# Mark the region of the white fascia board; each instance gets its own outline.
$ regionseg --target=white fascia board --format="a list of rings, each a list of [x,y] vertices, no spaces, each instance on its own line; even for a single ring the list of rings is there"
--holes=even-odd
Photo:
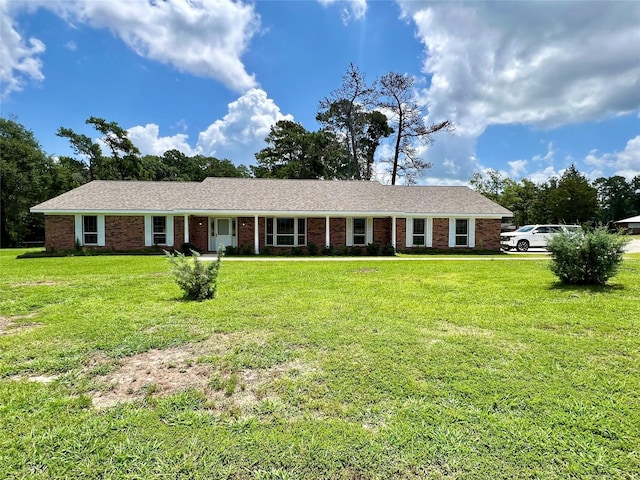
[[[46,215],[98,215],[121,216],[135,216],[154,215],[158,216],[175,215],[179,215],[175,211],[169,210],[146,210],[134,211],[128,210],[124,211],[112,210],[86,209],[62,210],[51,210],[29,209],[33,213],[43,213]]]
[[[486,219],[501,219],[505,217],[504,215],[496,214],[471,214],[449,213],[427,213],[423,214],[419,213],[409,213],[400,215],[409,218],[463,218]]]
[[[37,209],[31,208],[30,213],[43,213],[47,215],[71,215],[84,214],[124,216],[167,215],[221,216],[244,216],[251,217],[256,215],[264,217],[323,217],[327,216],[335,218],[354,217],[390,217],[394,216],[398,218],[471,218],[502,219],[506,215],[496,214],[482,214],[476,213],[472,214],[450,213],[432,213],[381,211],[298,211],[292,210],[270,211],[220,210],[187,210],[183,209],[177,210],[118,210],[84,209],[67,209],[63,210]]]
[[[202,216],[243,216],[252,217],[256,215],[263,217],[323,217],[328,216],[337,218],[348,217],[388,217],[402,215],[392,212],[364,212],[342,211],[291,211],[287,210],[277,211],[257,211],[227,210],[194,210],[192,211],[182,210],[175,213]]]

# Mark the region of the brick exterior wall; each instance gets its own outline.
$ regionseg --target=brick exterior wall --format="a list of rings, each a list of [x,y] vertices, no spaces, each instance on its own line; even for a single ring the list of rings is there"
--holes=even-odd
[[[207,252],[209,247],[208,240],[208,222],[210,220],[206,217],[189,217],[189,231],[190,243],[203,252]]]
[[[389,244],[391,244],[391,235],[392,231],[391,218],[373,218],[373,243],[376,243],[382,246]]]
[[[127,250],[144,249],[144,216],[105,216],[105,247],[99,248],[118,250]],[[45,215],[45,246],[47,250],[71,250],[75,248],[75,220],[73,215]],[[476,219],[475,242],[475,249],[500,251],[501,219]],[[209,240],[208,216],[189,217],[189,226],[190,242],[204,252],[208,252]],[[324,217],[308,217],[307,222],[307,245],[314,242],[321,250],[325,245],[326,238],[325,229],[326,221]],[[237,243],[240,248],[248,246],[253,250],[254,242],[254,217],[238,217],[237,222]],[[432,244],[434,249],[447,249],[449,240],[449,218],[434,218]],[[373,218],[373,242],[384,246],[391,243],[391,218]],[[346,218],[330,218],[330,241],[332,246],[338,248],[346,245]],[[396,223],[396,250],[406,249],[406,218],[397,218]],[[184,242],[184,216],[174,216],[174,247],[179,248]],[[261,216],[258,220],[259,232],[259,249],[265,248],[265,218]]]
[[[75,248],[75,219],[73,215],[58,215],[54,216],[50,215],[45,215],[45,247],[47,251],[56,250],[71,250]]]
[[[118,250],[126,250],[143,249],[145,246],[144,216],[105,216],[105,246],[99,248]]]
[[[433,224],[432,247],[438,249],[445,249],[449,248],[449,218],[433,218]]]
[[[237,244],[240,249],[247,246],[253,249],[254,247],[254,227],[255,221],[254,217],[239,217],[237,220]]]
[[[184,216],[174,216],[174,247],[178,250],[184,243]]]
[[[313,243],[321,249],[325,246],[326,242],[326,220],[323,216],[322,218],[307,218],[307,245]]]
[[[476,249],[500,251],[501,219],[476,219],[475,244]]]
[[[344,246],[346,245],[346,218],[330,218],[330,244],[335,247]]]
[[[406,249],[406,218],[397,218],[396,221],[396,252],[401,250]]]

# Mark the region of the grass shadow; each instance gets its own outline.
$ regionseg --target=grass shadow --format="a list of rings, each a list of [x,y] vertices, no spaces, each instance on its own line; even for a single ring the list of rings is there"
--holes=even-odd
[[[572,293],[586,292],[589,293],[610,293],[625,290],[625,286],[621,284],[617,284],[609,285],[611,284],[599,285],[575,285],[565,284],[559,281],[556,281],[548,287],[551,290],[557,290]]]

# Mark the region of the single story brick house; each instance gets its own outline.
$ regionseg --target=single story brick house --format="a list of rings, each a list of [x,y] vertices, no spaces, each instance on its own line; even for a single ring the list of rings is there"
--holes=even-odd
[[[204,252],[213,252],[222,246],[245,247],[257,253],[267,246],[274,250],[314,244],[319,247],[364,247],[369,244],[392,245],[397,251],[420,247],[443,249],[454,248],[500,250],[501,218],[512,216],[511,212],[467,187],[421,186],[391,186],[369,181],[337,181],[228,178],[208,178],[201,182],[93,181],[33,207],[30,212],[45,214],[45,247],[49,250],[71,250],[77,245],[98,249],[123,250],[143,249],[154,245],[179,248],[183,243],[190,243]]]
[[[620,220],[615,222],[620,228],[624,228],[628,233],[633,234],[640,234],[640,215]]]

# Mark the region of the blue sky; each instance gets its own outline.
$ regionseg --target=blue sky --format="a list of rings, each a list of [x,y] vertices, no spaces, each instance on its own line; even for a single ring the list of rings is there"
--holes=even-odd
[[[554,1],[536,2],[321,1],[133,0],[0,0],[0,78],[2,91],[1,116],[15,118],[33,132],[49,155],[71,155],[67,142],[54,134],[61,125],[92,136],[96,134],[83,123],[92,115],[120,123],[143,153],[160,154],[171,148],[229,159],[237,163],[251,164],[272,124],[284,118],[300,122],[309,130],[319,129],[315,119],[319,101],[337,88],[351,61],[371,80],[392,71],[416,76],[416,98],[428,105],[427,123],[449,119],[457,126],[454,134],[437,135],[433,144],[421,154],[433,164],[422,184],[466,184],[474,172],[494,168],[516,179],[524,177],[540,182],[574,164],[591,179],[618,174],[630,178],[640,173],[640,2]],[[387,180],[382,166],[377,173],[382,182]]]

